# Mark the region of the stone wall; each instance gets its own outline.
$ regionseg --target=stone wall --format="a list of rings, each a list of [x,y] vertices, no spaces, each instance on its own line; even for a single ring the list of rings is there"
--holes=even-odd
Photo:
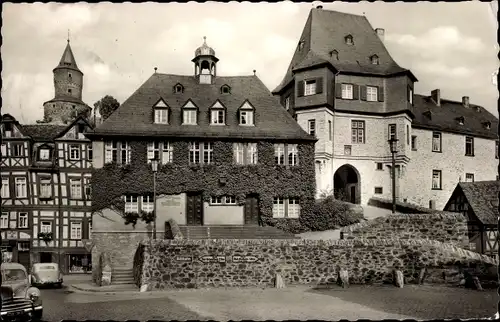
[[[372,220],[341,228],[341,239],[382,239],[386,238],[409,239],[427,239],[450,243],[458,247],[469,248],[467,221],[463,214],[440,212],[429,214],[403,214],[391,215],[384,217],[379,217]]]
[[[400,213],[420,214],[423,213],[434,213],[439,212],[439,210],[427,208],[414,204],[400,201],[396,201],[396,211]],[[392,208],[392,199],[388,199],[373,197],[368,201],[368,205],[391,210]]]
[[[492,258],[439,242],[428,240],[358,240],[184,240],[159,240],[144,244],[144,264],[141,284],[149,289],[249,286],[273,286],[275,273],[280,273],[286,284],[304,284],[313,285],[335,283],[339,268],[347,269],[351,283],[374,283],[392,280],[392,270],[396,267],[401,268],[408,283],[418,280],[419,270],[423,267],[444,267],[448,265],[499,265]]]

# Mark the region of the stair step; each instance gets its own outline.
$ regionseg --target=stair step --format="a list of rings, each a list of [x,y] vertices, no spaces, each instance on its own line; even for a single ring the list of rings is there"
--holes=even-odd
[[[111,281],[113,282],[110,284],[114,285],[124,285],[126,284],[135,285],[135,282],[133,281]]]
[[[112,280],[117,281],[133,281],[135,280],[134,277],[112,277]]]

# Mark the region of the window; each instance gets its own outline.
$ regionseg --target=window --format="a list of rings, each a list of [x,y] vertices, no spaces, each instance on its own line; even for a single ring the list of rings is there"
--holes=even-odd
[[[305,84],[304,94],[305,96],[312,95],[316,94],[316,80],[306,80],[304,84]]]
[[[213,205],[236,205],[236,197],[234,196],[212,196],[210,200],[210,204]]]
[[[209,142],[205,142],[201,143],[197,142],[191,142],[189,145],[189,157],[190,163],[194,164],[201,163],[208,164],[212,163],[213,159],[213,148],[211,143]],[[202,154],[203,158],[201,159]]]
[[[6,157],[7,155],[7,145],[5,144],[1,144],[1,155],[2,157]]]
[[[72,89],[68,89],[68,93],[71,94],[72,93]]]
[[[378,101],[378,88],[373,86],[367,86],[366,89],[367,101],[371,101],[374,102]]]
[[[253,117],[253,111],[240,111],[240,125],[252,125],[254,124]]]
[[[9,178],[2,178],[1,194],[1,198],[8,198],[10,197],[10,193]]]
[[[341,90],[342,94],[341,95],[342,99],[353,99],[353,85],[351,84],[341,84]]]
[[[182,85],[181,84],[177,84],[174,88],[174,93],[182,93],[184,89]]]
[[[417,136],[411,136],[411,149],[415,151],[417,150]]]
[[[173,149],[171,144],[167,141],[161,142],[155,141],[153,142],[149,142],[147,148],[147,162],[151,164],[151,159],[157,159],[162,164],[172,163],[173,157]]]
[[[383,187],[375,187],[374,190],[375,194],[382,194],[383,192]]]
[[[376,55],[372,55],[370,58],[372,64],[377,64],[378,66],[379,62],[379,57]]]
[[[41,223],[40,232],[45,233],[52,233],[52,223],[49,221],[42,221]]]
[[[441,170],[433,170],[432,175],[432,189],[436,190],[440,190],[442,188],[441,185],[442,185]]]
[[[313,136],[315,136],[316,126],[315,126],[316,124],[314,119],[310,120],[308,120],[308,133]]]
[[[333,50],[330,52],[330,56],[335,60],[338,60],[339,59],[338,52],[337,50]]]
[[[68,77],[71,78],[72,78],[72,74],[70,73],[68,73]]]
[[[16,178],[15,179],[16,197],[19,198],[26,198],[27,196],[27,187],[26,178],[18,178],[20,177]]]
[[[333,138],[332,137],[332,121],[331,122],[329,119],[328,124],[329,138],[330,142]]]
[[[289,144],[288,147],[288,164],[291,166],[297,165],[298,163],[298,148],[297,144]]]
[[[240,164],[257,164],[257,143],[234,143],[234,151],[235,163]]]
[[[159,124],[168,124],[168,109],[155,109],[154,114],[155,112],[155,118],[154,123]]]
[[[396,124],[389,124],[389,140],[393,140],[397,139],[397,129]]]
[[[345,43],[348,45],[353,45],[353,37],[351,35],[347,35],[345,38]]]
[[[0,222],[0,228],[9,228],[9,213],[7,212],[3,212],[1,213]]]
[[[24,149],[23,144],[16,144],[12,143],[11,146],[12,156],[15,157],[20,157],[24,156]]]
[[[170,143],[171,142],[163,142],[162,145],[162,156],[161,160],[162,164],[171,163],[173,159],[173,149]]]
[[[376,167],[377,170],[383,170],[383,163],[376,163],[377,166]]]
[[[121,142],[121,146],[120,153],[121,151],[120,163],[122,164],[126,164],[130,163],[130,157],[131,151],[129,147],[127,142]]]
[[[281,165],[285,164],[285,144],[275,144],[275,158],[276,164],[280,164]]]
[[[352,153],[352,146],[350,145],[344,145],[344,155],[351,155]]]
[[[71,239],[75,240],[79,240],[82,239],[82,222],[71,222]]]
[[[24,212],[22,213],[18,213],[18,228],[28,228],[28,214]]]
[[[465,182],[474,182],[474,174],[472,173],[466,173],[465,180]]]
[[[42,177],[38,180],[40,180],[40,198],[50,198],[52,195],[52,189],[51,178],[43,177]]]
[[[495,141],[495,158],[498,159],[499,142],[500,141]]]
[[[39,160],[41,161],[45,161],[50,160],[50,149],[45,148],[41,148],[39,151]]]
[[[365,121],[353,120],[351,122],[351,129],[352,143],[355,144],[364,144],[365,142]]]
[[[84,178],[84,193],[85,199],[90,200],[91,200],[92,192],[90,180],[90,178]]]
[[[92,231],[92,219],[91,217],[88,223],[88,238],[91,239]]]
[[[300,204],[298,198],[288,198],[290,199],[275,197],[273,201],[273,218],[298,218],[300,215]]]
[[[129,196],[125,196],[125,212],[131,212],[138,213],[139,208],[138,207],[138,196],[132,195],[127,195]]]
[[[120,164],[126,164],[130,163],[131,151],[130,147],[127,142],[111,141],[105,142],[105,163],[109,163],[114,162]]]
[[[70,153],[69,159],[72,160],[80,160],[80,146],[78,145],[70,145],[69,148],[69,155]]]
[[[88,143],[90,144],[87,144],[87,153],[88,161],[92,162],[93,158],[93,156],[92,143]]]
[[[407,96],[407,101],[411,104],[413,104],[413,89],[409,86],[408,85]]]
[[[298,47],[299,45],[299,51],[303,51],[302,50],[304,46],[304,41],[300,41]]]
[[[183,124],[188,125],[196,125],[197,123],[197,110],[191,109],[185,109],[183,112]]]
[[[70,179],[70,195],[72,199],[81,199],[82,197],[82,184],[81,179]]]
[[[433,132],[432,145],[432,151],[435,152],[442,152],[441,139],[441,133],[439,132]]]
[[[474,156],[474,138],[472,137],[466,137],[465,140],[465,155],[468,156]]]
[[[216,109],[218,110],[212,110],[211,112],[212,118],[212,122],[211,124],[213,125],[218,124],[216,125],[221,125],[225,124],[224,119],[224,110],[220,109]]]
[[[285,106],[286,110],[289,110],[290,108],[290,96],[287,96],[285,99]]]
[[[221,88],[221,93],[224,94],[230,94],[230,87],[227,85],[223,85]]]
[[[154,205],[153,196],[149,195],[147,195],[141,197],[141,207],[142,211],[144,211],[148,213],[152,213],[154,210]]]

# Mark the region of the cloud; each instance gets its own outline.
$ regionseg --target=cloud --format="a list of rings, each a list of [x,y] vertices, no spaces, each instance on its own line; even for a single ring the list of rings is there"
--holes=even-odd
[[[434,61],[432,62],[419,62],[414,65],[416,69],[424,73],[437,75],[441,76],[452,77],[459,77],[463,78],[473,76],[473,71],[467,67],[459,66],[450,66],[445,64],[445,63]]]
[[[436,54],[443,55],[449,55],[454,52],[458,52],[476,54],[480,54],[485,51],[485,46],[481,39],[476,37],[469,37],[461,34],[457,27],[453,26],[440,26],[429,30],[426,32],[417,36],[409,34],[387,34],[385,38],[386,42],[391,42],[403,47],[408,51],[419,50],[421,55],[428,56],[436,56]]]

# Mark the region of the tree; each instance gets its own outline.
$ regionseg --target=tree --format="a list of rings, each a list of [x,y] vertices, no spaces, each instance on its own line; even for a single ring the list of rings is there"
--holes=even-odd
[[[101,116],[103,121],[109,117],[120,105],[120,103],[113,97],[109,95],[107,95],[94,104],[94,108],[98,110]]]

